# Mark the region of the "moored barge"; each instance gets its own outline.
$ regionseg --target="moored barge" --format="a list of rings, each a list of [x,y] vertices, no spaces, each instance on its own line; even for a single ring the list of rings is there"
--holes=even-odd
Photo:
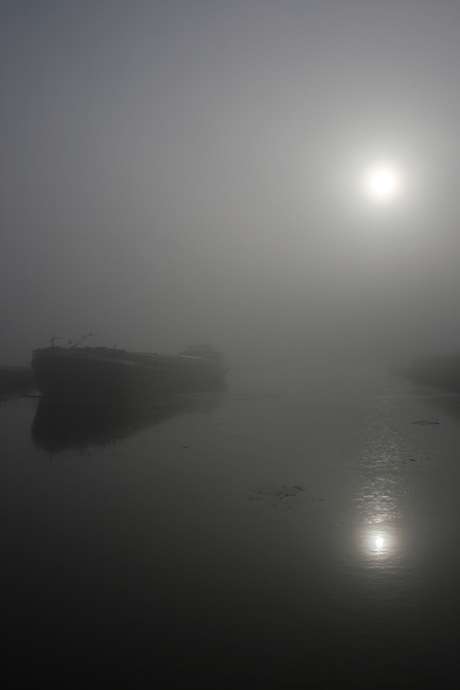
[[[206,390],[223,386],[227,368],[222,354],[209,345],[194,345],[177,355],[132,352],[115,348],[97,347],[56,347],[53,342],[51,347],[33,350],[31,363],[37,380],[39,389],[43,397],[54,399],[74,399],[89,400],[119,397],[162,394],[168,392],[192,390]]]

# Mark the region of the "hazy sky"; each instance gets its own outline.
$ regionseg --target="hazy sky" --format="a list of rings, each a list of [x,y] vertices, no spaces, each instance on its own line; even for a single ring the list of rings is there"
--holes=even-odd
[[[395,358],[436,349],[459,349],[460,228],[460,3],[446,0],[311,0],[1,0],[2,156],[0,255],[0,363],[27,363],[33,347],[45,347],[52,334],[72,339],[94,330],[93,343],[150,351],[176,350],[195,340],[214,342],[236,360],[255,358],[260,351],[313,361],[320,356],[364,359]],[[362,179],[367,169],[381,159],[392,163],[403,181],[399,197],[380,204],[363,194]]]

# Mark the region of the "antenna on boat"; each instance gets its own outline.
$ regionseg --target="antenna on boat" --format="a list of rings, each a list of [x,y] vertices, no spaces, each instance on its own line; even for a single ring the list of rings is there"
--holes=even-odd
[[[94,336],[95,334],[90,332],[86,335],[83,335],[80,340],[75,343],[72,345],[71,345],[69,349],[73,349],[75,348],[84,341],[88,338]]]

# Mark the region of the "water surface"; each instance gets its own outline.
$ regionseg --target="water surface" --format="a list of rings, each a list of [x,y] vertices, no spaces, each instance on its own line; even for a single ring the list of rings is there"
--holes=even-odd
[[[0,402],[0,483],[2,514],[3,625],[8,664],[17,676],[36,684],[54,682],[65,688],[210,686],[215,687],[340,687],[350,679],[354,686],[415,687],[427,682],[448,684],[457,666],[460,596],[459,576],[460,478],[459,463],[460,397],[365,369],[339,375],[321,376],[278,387],[251,384],[243,375],[234,375],[226,392],[176,398],[128,409],[48,409],[32,397]]]

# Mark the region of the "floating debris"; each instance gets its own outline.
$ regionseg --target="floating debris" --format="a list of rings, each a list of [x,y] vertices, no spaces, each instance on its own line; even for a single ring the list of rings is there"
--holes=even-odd
[[[278,505],[282,505],[285,507],[289,507],[294,504],[303,502],[305,500],[304,493],[307,488],[300,485],[285,486],[287,485],[270,485],[264,488],[255,488],[249,496],[249,500],[258,500],[271,503],[275,507]]]
[[[424,425],[437,425],[441,423],[437,420],[432,421],[426,420],[422,420],[418,421],[414,421],[413,424]]]

